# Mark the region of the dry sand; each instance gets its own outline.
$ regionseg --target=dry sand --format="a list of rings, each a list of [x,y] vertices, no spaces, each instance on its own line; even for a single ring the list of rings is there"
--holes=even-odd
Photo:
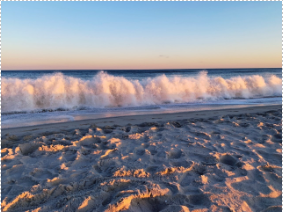
[[[245,108],[170,114],[121,117],[92,120],[9,129],[2,130],[2,146],[1,207],[3,211],[112,211],[143,212],[160,211],[164,212],[187,211],[270,211],[282,211],[281,193],[282,185],[282,118],[281,104],[280,106],[253,107]]]

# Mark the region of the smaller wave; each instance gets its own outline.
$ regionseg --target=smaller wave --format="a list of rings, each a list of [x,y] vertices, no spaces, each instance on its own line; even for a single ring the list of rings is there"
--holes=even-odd
[[[32,79],[2,78],[2,113],[43,110],[77,110],[83,108],[98,108],[135,107],[142,106],[178,103],[189,103],[205,101],[212,101],[228,99],[237,99],[242,98],[246,99],[268,97],[281,96],[282,83],[282,79],[274,75],[266,77],[258,75],[232,77],[226,80],[220,76],[216,77],[208,77],[207,72],[203,71],[195,77],[187,77],[173,76],[169,78],[163,75],[157,77],[140,80],[130,80],[123,77],[113,76],[101,71],[90,80],[84,80],[68,76],[65,76],[61,73],[46,75],[37,79]]]

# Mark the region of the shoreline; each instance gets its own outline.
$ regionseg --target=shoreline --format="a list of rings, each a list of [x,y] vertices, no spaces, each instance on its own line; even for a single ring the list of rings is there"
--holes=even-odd
[[[55,123],[49,123],[31,126],[15,127],[1,129],[2,135],[13,133],[20,135],[31,131],[34,133],[41,132],[45,130],[50,131],[48,130],[54,131],[54,129],[61,130],[67,130],[76,128],[77,125],[80,129],[84,129],[88,127],[88,125],[96,124],[97,126],[102,127],[109,125],[118,125],[135,124],[139,124],[145,122],[163,122],[175,120],[179,120],[193,118],[207,118],[215,116],[223,115],[236,115],[240,114],[244,112],[258,113],[267,110],[282,109],[282,104],[278,105],[258,106],[250,106],[238,108],[217,109],[196,111],[180,112],[167,113],[149,114],[128,115],[124,116],[109,117],[93,119],[88,119]]]

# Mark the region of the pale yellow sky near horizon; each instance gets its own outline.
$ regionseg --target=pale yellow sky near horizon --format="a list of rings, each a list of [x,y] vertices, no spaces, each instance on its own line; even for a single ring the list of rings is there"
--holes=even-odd
[[[277,56],[260,54],[250,56],[245,54],[239,55],[205,55],[202,57],[199,55],[185,56],[175,55],[171,56],[163,55],[156,56],[152,55],[142,55],[137,58],[133,54],[128,58],[119,57],[99,55],[90,55],[84,56],[73,53],[70,56],[66,54],[54,54],[46,52],[45,54],[33,52],[20,52],[11,56],[6,54],[2,54],[2,70],[32,70],[75,69],[93,69],[97,70],[112,69],[197,69],[220,68],[280,68],[282,63],[281,55]],[[33,58],[32,62],[29,58]]]

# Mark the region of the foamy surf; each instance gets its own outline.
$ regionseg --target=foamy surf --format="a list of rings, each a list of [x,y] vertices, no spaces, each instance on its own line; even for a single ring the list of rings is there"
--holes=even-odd
[[[37,79],[32,79],[2,78],[2,113],[17,111],[29,111],[47,109],[55,110],[59,108],[65,109],[94,108],[142,106],[178,103],[190,103],[204,101],[211,101],[242,98],[246,99],[266,97],[281,96],[281,91],[282,79],[274,75],[266,77],[258,75],[242,76],[238,76],[225,79],[220,76],[214,77],[209,77],[205,71],[201,71],[197,77],[185,77],[175,76],[169,77],[163,75],[152,78],[137,80],[128,79],[124,77],[110,75],[104,72],[99,73],[89,80],[85,80],[57,73],[43,76]]]

